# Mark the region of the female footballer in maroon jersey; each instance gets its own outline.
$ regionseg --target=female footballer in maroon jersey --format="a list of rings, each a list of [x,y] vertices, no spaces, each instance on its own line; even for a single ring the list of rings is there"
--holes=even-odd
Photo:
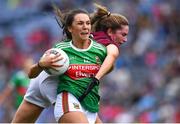
[[[115,61],[119,55],[119,46],[125,42],[127,41],[127,37],[129,30],[129,23],[127,19],[123,16],[119,14],[111,13],[104,7],[97,4],[94,5],[97,7],[97,10],[93,15],[91,19],[91,22],[93,26],[93,32],[95,33],[92,33],[94,38],[97,42],[102,44],[106,46],[107,48],[107,56],[102,65],[101,66],[100,70],[98,72],[95,77],[98,79],[102,78],[105,74],[109,72],[113,66],[113,65]]]

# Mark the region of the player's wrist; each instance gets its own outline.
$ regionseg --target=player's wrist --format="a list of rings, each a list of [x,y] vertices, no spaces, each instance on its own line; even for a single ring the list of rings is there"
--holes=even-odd
[[[92,83],[93,81],[95,85],[99,85],[100,82],[98,78],[94,77],[92,79]]]
[[[40,62],[38,62],[37,65],[38,68],[43,70],[44,69],[42,65],[41,66]]]
[[[98,79],[99,81],[101,77],[100,75],[96,75],[94,78]]]

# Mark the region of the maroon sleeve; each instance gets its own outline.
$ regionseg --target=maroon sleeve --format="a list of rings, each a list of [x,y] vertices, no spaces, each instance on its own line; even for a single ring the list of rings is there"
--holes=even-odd
[[[113,44],[117,46],[119,49],[119,45],[110,39],[110,37],[106,36],[108,35],[103,32],[96,32],[92,33],[94,41],[95,39],[96,41],[97,42],[105,46],[108,46],[109,44]]]
[[[95,39],[97,42],[105,46],[108,46],[109,44],[113,44],[119,48],[119,45],[118,44],[111,41],[107,39],[99,39],[97,40]]]

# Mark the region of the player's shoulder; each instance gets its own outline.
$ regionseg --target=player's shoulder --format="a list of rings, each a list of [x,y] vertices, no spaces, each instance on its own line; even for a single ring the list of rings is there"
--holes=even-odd
[[[52,47],[57,48],[62,48],[60,49],[71,47],[70,45],[70,41],[72,40],[66,39],[57,43]]]
[[[97,42],[95,41],[97,40],[91,39],[93,42],[93,47],[98,49],[105,50],[106,50],[106,47],[103,45]]]

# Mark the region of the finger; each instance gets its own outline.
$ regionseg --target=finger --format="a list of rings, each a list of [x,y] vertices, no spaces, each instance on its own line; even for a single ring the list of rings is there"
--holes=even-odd
[[[57,67],[62,67],[64,65],[56,64],[52,64],[51,66],[52,68]]]
[[[55,71],[60,71],[55,68],[51,67],[51,69],[53,69]]]
[[[63,59],[61,58],[57,58],[55,59],[51,59],[51,62],[52,64],[57,62]]]
[[[63,57],[59,57],[54,59],[53,60],[54,63],[59,61],[63,59]]]
[[[47,54],[49,55],[51,50],[51,49],[48,50],[44,53]]]
[[[61,56],[61,54],[55,54],[57,55],[53,54],[50,54],[50,57],[52,60],[57,58]]]
[[[56,56],[61,56],[61,53],[57,53]]]
[[[43,53],[45,54],[41,57],[46,57],[50,56],[50,53]]]

